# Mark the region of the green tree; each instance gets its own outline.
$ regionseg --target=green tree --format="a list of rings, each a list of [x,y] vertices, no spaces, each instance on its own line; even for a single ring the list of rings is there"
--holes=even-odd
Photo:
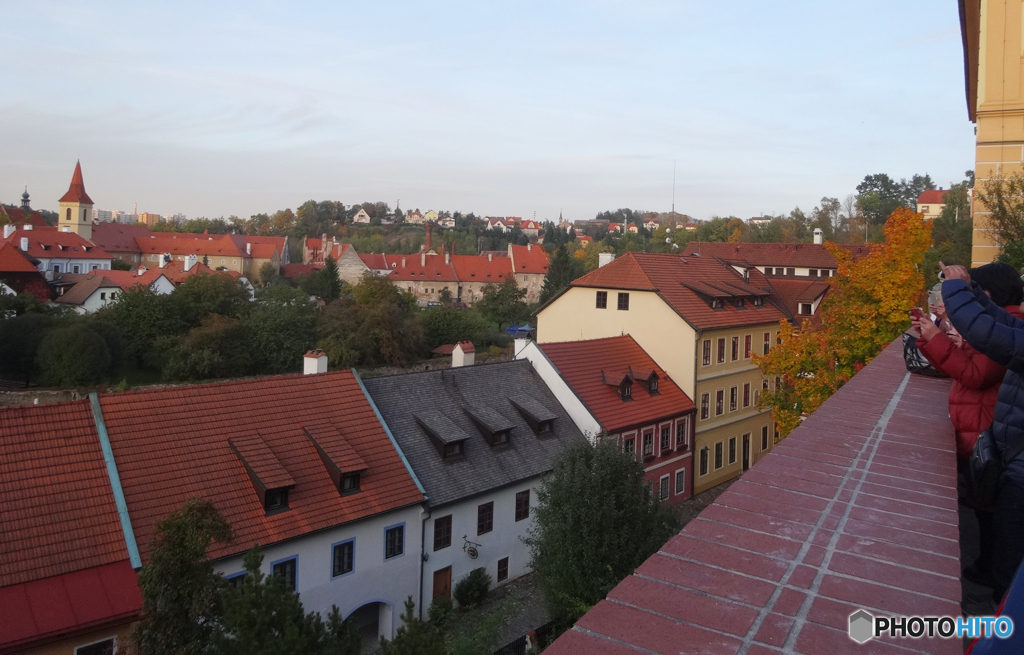
[[[160,364],[158,349],[153,347],[160,338],[182,331],[187,327],[174,312],[170,295],[157,295],[148,288],[138,285],[118,294],[116,299],[101,310],[98,315],[104,320],[120,328],[124,339],[127,358],[139,367],[158,368]]]
[[[206,552],[212,542],[228,543],[233,539],[230,526],[209,502],[192,498],[179,510],[157,523],[150,560],[139,572],[139,584],[143,599],[142,617],[133,634],[133,639],[145,655],[169,655],[213,653],[213,640],[222,627],[222,600],[225,580],[215,573],[212,565],[206,558]]]
[[[405,610],[402,616],[403,625],[397,629],[394,640],[390,641],[382,638],[380,651],[381,655],[446,655],[444,634],[433,626],[417,618],[415,614],[415,604],[410,596],[405,603]]]
[[[32,380],[36,367],[36,359],[41,344],[48,334],[59,323],[55,317],[39,312],[31,312],[0,320],[0,374],[12,378],[23,379],[27,387]]]
[[[645,487],[643,466],[633,456],[622,452],[614,441],[606,441],[594,447],[585,441],[569,446],[560,455],[538,493],[538,503],[535,509],[535,524],[526,540],[532,555],[531,566],[538,575],[553,617],[565,627],[571,624],[653,553],[679,529],[678,519],[670,509],[660,504]]]
[[[1010,265],[1019,271],[1024,269],[1024,242],[1013,242],[1005,245],[999,255],[996,261]]]
[[[423,327],[427,348],[433,348],[445,344],[452,344],[461,341],[470,341],[481,345],[487,338],[492,329],[475,309],[457,309],[452,306],[442,306],[426,309],[420,316],[420,320]]]
[[[259,279],[258,281],[261,286],[266,287],[280,282],[281,278],[278,267],[271,262],[266,262],[260,267],[258,275]]]
[[[163,372],[164,379],[170,381],[194,381],[246,375],[252,364],[252,355],[246,346],[246,333],[239,320],[218,314],[208,314],[199,326],[191,329],[185,334],[171,340],[167,350]]]
[[[997,177],[979,185],[976,196],[977,200],[990,212],[987,220],[988,226],[994,230],[996,241],[1002,246],[1012,243],[1024,241],[1024,174],[1010,177]]]
[[[304,289],[310,295],[320,298],[326,302],[330,302],[337,299],[340,295],[341,289],[341,283],[336,262],[331,256],[327,256],[321,269],[311,274],[307,279]]]
[[[548,272],[545,278],[540,297],[541,305],[556,296],[569,286],[571,282],[585,273],[583,263],[570,255],[567,248],[563,245],[552,256]]]
[[[133,269],[130,264],[118,258],[114,258],[111,262],[111,269],[114,270],[129,271]]]
[[[506,324],[528,319],[530,314],[529,307],[525,301],[527,290],[519,287],[514,277],[509,277],[499,284],[491,283],[484,285],[482,292],[482,298],[476,303],[476,307],[488,320],[497,324],[500,330]]]
[[[44,383],[53,386],[75,386],[95,384],[103,381],[120,368],[119,357],[122,351],[119,332],[105,324],[101,325],[97,322],[74,321],[70,324],[49,331],[39,346],[37,362]]]
[[[248,290],[227,273],[199,274],[188,276],[170,295],[172,308],[178,320],[187,327],[196,327],[212,313],[235,318],[248,305],[250,298]]]
[[[277,374],[300,370],[303,354],[315,344],[317,311],[316,307],[302,291],[283,285],[276,285],[260,290],[258,301],[253,303],[240,321],[246,347],[252,359],[250,366],[252,372],[264,374]]]

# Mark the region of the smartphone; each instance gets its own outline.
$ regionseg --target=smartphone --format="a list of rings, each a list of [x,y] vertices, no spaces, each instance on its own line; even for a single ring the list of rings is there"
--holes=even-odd
[[[913,307],[910,311],[910,316],[919,320],[923,320],[925,316],[923,310],[917,307]]]

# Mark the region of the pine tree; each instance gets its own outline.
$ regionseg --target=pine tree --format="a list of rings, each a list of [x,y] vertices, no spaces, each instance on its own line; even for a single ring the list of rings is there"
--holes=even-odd
[[[548,272],[546,276],[540,297],[541,304],[545,303],[556,296],[569,286],[573,280],[583,275],[585,271],[583,262],[569,255],[567,247],[563,244],[552,257]]]

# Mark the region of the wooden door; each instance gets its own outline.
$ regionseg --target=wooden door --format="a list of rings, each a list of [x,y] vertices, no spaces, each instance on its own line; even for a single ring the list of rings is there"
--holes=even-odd
[[[746,433],[743,437],[742,453],[743,463],[743,471],[748,470],[750,465],[750,435]]]
[[[442,569],[435,571],[433,575],[433,585],[432,600],[441,597],[450,597],[451,593],[451,565]]]

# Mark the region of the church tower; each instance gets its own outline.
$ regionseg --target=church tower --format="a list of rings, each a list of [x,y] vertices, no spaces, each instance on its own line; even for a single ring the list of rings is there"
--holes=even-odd
[[[58,229],[63,232],[73,232],[87,240],[91,241],[92,231],[92,214],[93,202],[86,192],[81,169],[80,162],[77,162],[69,190],[60,198]]]

